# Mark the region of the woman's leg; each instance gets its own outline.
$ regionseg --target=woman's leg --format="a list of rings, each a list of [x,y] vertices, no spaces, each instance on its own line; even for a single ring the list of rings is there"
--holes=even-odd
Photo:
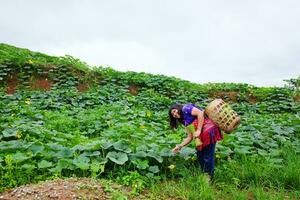
[[[201,150],[197,150],[197,158],[203,172],[208,174],[212,179],[214,175],[214,160],[215,148],[215,144],[209,144],[200,151]]]

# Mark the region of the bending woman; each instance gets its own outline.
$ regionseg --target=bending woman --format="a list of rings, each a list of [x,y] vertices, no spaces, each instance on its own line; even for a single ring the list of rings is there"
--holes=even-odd
[[[196,151],[197,159],[200,165],[203,172],[208,174],[212,179],[214,175],[214,160],[215,148],[216,142],[222,140],[223,138],[222,134],[218,126],[210,119],[205,115],[203,109],[195,106],[194,104],[187,104],[183,105],[175,104],[170,107],[169,111],[170,125],[172,129],[178,129],[179,124],[183,124],[186,128],[187,136],[181,143],[171,150],[175,153],[180,152],[181,148],[187,145],[194,139],[200,139],[200,144],[196,147]]]

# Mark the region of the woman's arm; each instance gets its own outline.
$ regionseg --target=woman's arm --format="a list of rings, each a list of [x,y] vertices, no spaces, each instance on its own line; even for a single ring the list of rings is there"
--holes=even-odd
[[[178,145],[174,148],[173,147],[172,152],[176,153],[181,150],[181,148],[189,144],[193,139],[193,135],[186,127],[187,136],[182,142],[182,143]]]
[[[195,107],[192,110],[191,114],[194,116],[197,116],[198,121],[198,125],[197,129],[194,134],[193,136],[194,138],[198,138],[199,137],[201,133],[204,120],[204,112]]]

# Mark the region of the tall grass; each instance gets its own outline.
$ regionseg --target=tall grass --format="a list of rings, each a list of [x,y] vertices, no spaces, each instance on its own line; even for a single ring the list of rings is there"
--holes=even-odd
[[[242,189],[251,186],[259,187],[278,188],[282,188],[290,190],[300,190],[300,157],[293,148],[289,146],[285,146],[281,151],[280,159],[283,159],[281,164],[270,162],[270,159],[262,157],[254,157],[242,156],[237,159],[228,162],[218,166],[215,174],[215,178],[216,182],[229,184],[234,185]]]
[[[158,184],[152,184],[150,190],[150,194],[152,198],[148,197],[151,199],[185,199],[194,200],[205,199],[210,200],[215,199],[214,191],[210,184],[208,177],[200,172],[198,168],[192,167],[189,169],[182,169],[183,173],[181,178],[177,179],[172,179],[174,180],[167,179]]]
[[[262,157],[239,156],[232,160],[222,162],[217,165],[213,182],[209,182],[206,176],[201,173],[198,167],[192,166],[179,170],[182,172],[180,178],[167,179],[159,183],[152,184],[150,191],[150,196],[154,199],[186,199],[190,200],[197,199],[223,199],[221,200],[244,199],[246,200],[251,199],[263,200],[268,199],[273,200],[300,199],[300,157],[290,145],[287,145],[281,149],[278,159],[282,159],[282,163],[271,162],[270,158]]]

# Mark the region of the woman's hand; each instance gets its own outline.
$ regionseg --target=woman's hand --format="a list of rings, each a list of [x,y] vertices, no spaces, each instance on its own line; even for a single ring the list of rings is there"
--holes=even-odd
[[[174,153],[178,153],[181,149],[183,147],[181,145],[177,145],[176,147],[172,149],[173,154]]]

